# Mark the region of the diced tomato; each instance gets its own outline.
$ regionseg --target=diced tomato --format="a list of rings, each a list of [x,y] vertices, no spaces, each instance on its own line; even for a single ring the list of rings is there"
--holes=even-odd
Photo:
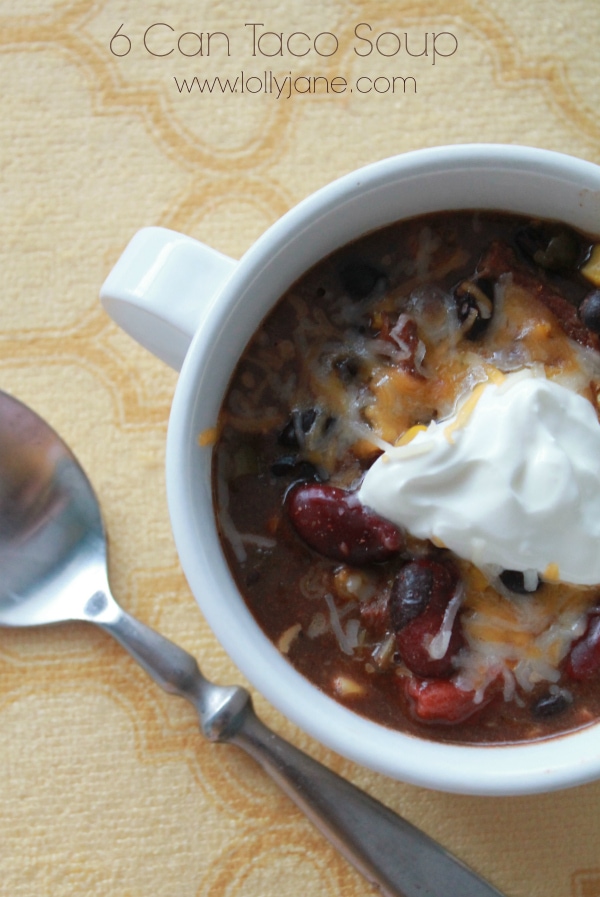
[[[287,503],[289,518],[300,537],[311,547],[323,556],[357,566],[386,561],[395,556],[404,546],[404,536],[394,524],[378,515],[360,502],[356,493],[326,484],[312,482],[299,484],[288,495]]]
[[[404,689],[416,717],[421,721],[435,723],[461,723],[480,710],[491,700],[493,694],[487,692],[481,702],[475,703],[475,692],[460,689],[450,680],[409,678],[404,681]]]

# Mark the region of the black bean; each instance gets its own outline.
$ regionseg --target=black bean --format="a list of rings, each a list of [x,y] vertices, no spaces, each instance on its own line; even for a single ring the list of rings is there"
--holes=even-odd
[[[307,480],[320,482],[322,478],[318,470],[311,462],[300,459],[296,456],[284,456],[275,460],[271,466],[270,470],[272,475],[278,478],[283,478],[285,477],[296,480]]]
[[[533,716],[540,718],[548,718],[559,714],[565,711],[572,703],[572,696],[568,691],[564,690],[552,692],[550,691],[543,695],[534,702],[531,708]]]
[[[536,587],[532,590],[528,589],[525,586],[524,574],[520,571],[512,570],[503,570],[500,574],[500,579],[504,586],[511,591],[518,594],[531,594],[540,588],[541,583],[538,576]]]
[[[326,479],[313,463],[305,460],[299,461],[294,470],[294,477],[298,480],[306,481],[310,480],[312,481],[321,482]]]
[[[596,289],[588,293],[583,300],[579,308],[579,316],[584,325],[591,331],[600,335],[600,290]]]
[[[278,458],[272,465],[270,469],[272,474],[277,477],[287,476],[291,474],[298,462],[297,458],[293,456],[286,456]]]
[[[492,319],[493,314],[495,281],[484,277],[462,282],[455,288],[454,293],[457,304],[458,316],[461,323],[466,325],[465,336],[470,340],[480,339],[486,331]]]
[[[350,261],[340,271],[340,279],[344,289],[351,299],[361,300],[370,295],[383,275],[376,269],[367,263],[360,261]]]
[[[277,440],[279,444],[287,448],[298,449],[300,446],[299,434],[305,434],[309,432],[315,422],[318,412],[314,409],[298,410],[294,411],[291,417],[279,435]]]
[[[336,359],[333,365],[343,383],[348,383],[355,379],[360,370],[360,364],[359,360],[353,357],[346,357],[344,358]]]

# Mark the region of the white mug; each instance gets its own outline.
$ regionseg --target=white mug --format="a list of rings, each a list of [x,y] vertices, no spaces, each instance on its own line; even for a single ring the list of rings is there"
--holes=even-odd
[[[144,346],[180,372],[169,421],[166,472],[171,523],[181,563],[191,589],[212,630],[245,676],[275,707],[312,736],[344,756],[387,775],[425,787],[470,794],[516,794],[551,790],[600,778],[600,723],[572,734],[527,745],[482,747],[442,744],[393,731],[361,717],[333,701],[295,671],[259,629],[237,590],[220,546],[212,500],[211,447],[199,445],[198,436],[215,425],[226,388],[238,358],[263,318],[289,286],[321,258],[361,235],[395,221],[430,212],[457,209],[495,209],[562,221],[586,232],[600,233],[600,166],[554,152],[524,147],[483,144],[432,148],[404,154],[368,166],[331,183],[300,203],[267,230],[238,263],[191,238],[160,228],[145,228],[135,235],[100,290],[103,305],[117,323]]]

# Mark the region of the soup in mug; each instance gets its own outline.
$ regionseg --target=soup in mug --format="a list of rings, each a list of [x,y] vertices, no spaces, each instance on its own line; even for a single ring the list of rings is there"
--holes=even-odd
[[[334,252],[296,282],[262,323],[236,367],[214,433],[199,434],[201,442],[214,441],[214,498],[223,548],[240,591],[260,627],[295,668],[332,698],[382,725],[455,743],[508,743],[546,737],[587,725],[600,717],[600,479],[600,247],[596,239],[556,222],[532,220],[502,212],[468,211],[431,214],[390,225]]]

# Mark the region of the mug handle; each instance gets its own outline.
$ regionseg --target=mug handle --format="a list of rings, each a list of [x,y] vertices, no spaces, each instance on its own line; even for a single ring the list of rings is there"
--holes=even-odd
[[[148,227],[136,232],[101,287],[100,296],[103,307],[118,325],[144,347],[176,370],[180,370],[192,339],[203,317],[237,265],[236,261],[192,238],[162,227]]]

